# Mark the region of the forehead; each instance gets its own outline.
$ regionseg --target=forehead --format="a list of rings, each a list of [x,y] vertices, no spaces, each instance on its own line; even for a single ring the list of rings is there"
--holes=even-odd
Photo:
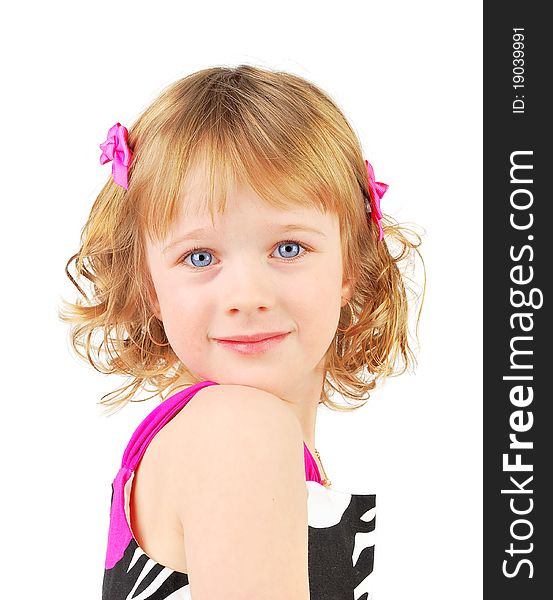
[[[277,221],[292,218],[306,220],[324,216],[326,212],[322,203],[309,199],[303,191],[298,189],[290,198],[277,187],[265,186],[261,189],[255,190],[251,181],[224,171],[214,176],[207,173],[205,163],[197,162],[188,169],[180,194],[177,221],[188,220],[203,220],[210,218],[212,223],[226,215],[238,213],[249,215],[253,213],[260,218]]]
[[[204,175],[201,170],[195,169],[190,171],[181,191],[178,210],[175,218],[170,224],[165,234],[157,239],[150,236],[149,245],[162,249],[164,253],[187,242],[211,243],[215,240],[238,241],[242,242],[248,239],[264,240],[268,237],[280,236],[285,237],[307,236],[308,240],[325,248],[340,242],[339,219],[336,214],[323,210],[320,206],[305,205],[289,201],[277,191],[267,199],[260,196],[246,183],[233,181],[232,185],[228,185],[224,197],[224,207],[215,206],[213,213],[210,212],[207,199],[209,196]]]
[[[227,215],[242,214],[251,221],[252,213],[273,222],[283,221],[293,216],[302,220],[339,219],[339,199],[323,187],[311,184],[309,179],[291,173],[270,161],[247,166],[230,154],[219,159],[211,152],[199,152],[182,166],[181,176],[173,178],[169,177],[159,180],[159,186],[150,185],[150,189],[140,195],[139,217],[144,238],[154,242],[161,242],[173,236],[176,228],[181,229],[185,221],[202,220],[202,226],[213,226]],[[256,220],[253,226],[263,227],[262,221]]]
[[[216,235],[218,239],[235,239],[243,241],[245,233],[249,239],[261,239],[267,236],[280,235],[292,236],[305,234],[320,242],[333,240],[339,236],[339,227],[336,215],[325,213],[317,208],[292,205],[282,208],[273,206],[266,202],[247,186],[238,186],[235,193],[228,195],[225,211],[212,214],[203,209],[197,210],[197,205],[192,209],[183,201],[183,207],[168,233],[169,242],[186,239],[198,240]]]

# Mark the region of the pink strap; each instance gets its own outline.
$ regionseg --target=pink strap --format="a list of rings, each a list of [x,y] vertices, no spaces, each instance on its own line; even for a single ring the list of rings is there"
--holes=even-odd
[[[136,468],[149,444],[155,436],[188,402],[195,394],[198,390],[211,385],[218,385],[217,383],[209,380],[197,383],[184,389],[170,397],[152,411],[142,422],[138,427],[132,436],[123,455],[122,466],[127,468],[132,471]]]
[[[218,385],[215,381],[206,380],[190,386],[170,397],[152,411],[140,424],[132,436],[123,455],[121,467],[133,471],[138,465],[151,441],[155,436],[188,402],[200,389],[213,385]],[[304,441],[304,460],[306,481],[314,481],[321,483],[322,481],[318,467],[308,447]]]
[[[124,452],[121,467],[112,484],[113,492],[110,514],[110,520],[105,568],[110,569],[120,560],[132,537],[125,515],[125,486],[142,457],[150,442],[163,426],[174,417],[177,412],[194,396],[196,392],[205,387],[218,384],[210,380],[197,383],[177,393],[166,400],[152,411],[141,423],[132,436]],[[304,441],[304,458],[306,481],[314,481],[322,484],[321,476],[315,461]]]
[[[308,447],[304,441],[304,460],[306,477],[306,481],[314,481],[318,483],[322,484],[321,476],[317,465]]]

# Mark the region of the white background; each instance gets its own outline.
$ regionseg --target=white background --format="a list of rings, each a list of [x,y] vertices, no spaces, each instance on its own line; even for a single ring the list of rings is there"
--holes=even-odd
[[[482,579],[481,364],[482,55],[481,2],[400,1],[328,2],[140,2],[21,2],[2,17],[1,33],[4,79],[2,98],[2,247],[3,395],[1,450],[4,509],[2,529],[3,597],[98,600],[103,574],[112,480],[117,471],[125,445],[140,420],[157,405],[155,401],[131,405],[112,418],[102,417],[98,399],[118,383],[74,358],[69,351],[67,327],[55,316],[62,297],[75,298],[64,274],[65,262],[78,248],[80,230],[95,197],[112,169],[99,164],[99,147],[112,123],[130,124],[166,84],[202,67],[245,63],[292,71],[317,83],[337,101],[359,135],[365,154],[375,167],[376,178],[391,185],[382,202],[383,210],[402,222],[416,222],[426,229],[422,251],[427,265],[428,287],[420,330],[419,365],[415,376],[403,375],[376,389],[364,409],[344,415],[320,408],[316,444],[335,490],[377,493],[376,599],[480,599]]]

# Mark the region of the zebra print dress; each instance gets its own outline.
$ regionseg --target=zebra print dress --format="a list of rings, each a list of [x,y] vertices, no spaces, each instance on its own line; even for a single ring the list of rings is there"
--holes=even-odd
[[[315,461],[304,442],[304,456],[308,497],[308,561],[310,600],[371,600],[374,556],[375,494],[351,494],[324,487]],[[134,538],[128,523],[130,492],[134,472],[148,445],[161,428],[174,417],[199,390],[208,385],[217,385],[212,381],[203,381],[187,388],[164,401],[145,418],[134,433],[123,455],[122,465],[113,482],[106,558],[101,600],[191,600],[188,576],[158,563],[144,553]]]

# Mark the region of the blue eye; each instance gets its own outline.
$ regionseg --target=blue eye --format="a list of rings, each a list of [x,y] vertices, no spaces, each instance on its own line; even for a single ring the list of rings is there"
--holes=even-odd
[[[280,248],[285,248],[284,253],[292,253],[299,252],[300,247],[303,247],[299,243],[292,241],[287,241],[279,244],[278,249],[280,253]],[[298,253],[293,256],[285,255],[281,254],[281,258],[294,258],[298,257]]]
[[[202,267],[209,266],[212,261],[212,257],[211,253],[205,250],[198,251],[192,252],[185,257],[186,258],[190,257],[192,262],[192,266],[197,267]],[[193,261],[197,260],[201,264],[197,264]]]
[[[204,267],[209,267],[213,262],[213,253],[205,248],[195,247],[180,259],[180,262],[192,268],[200,269]],[[307,247],[294,240],[290,240],[279,243],[275,251],[278,250],[280,256],[274,258],[288,259],[284,262],[292,262],[301,258],[311,251]],[[279,250],[284,247],[283,253]],[[300,248],[305,251],[300,253]],[[187,262],[189,258],[191,262]]]

